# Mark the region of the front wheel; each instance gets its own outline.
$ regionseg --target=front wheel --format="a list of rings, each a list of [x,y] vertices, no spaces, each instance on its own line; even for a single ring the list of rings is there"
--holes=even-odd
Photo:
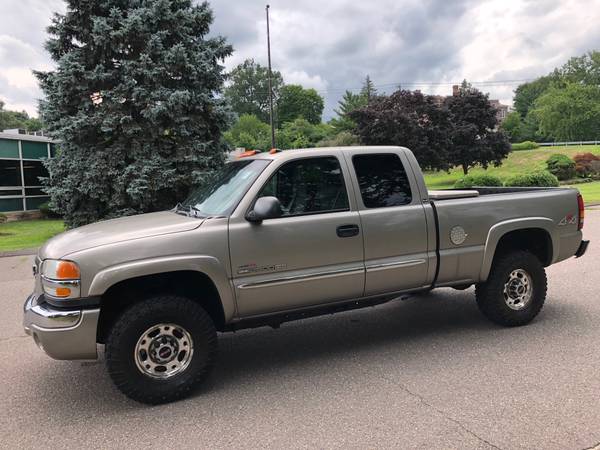
[[[494,262],[487,281],[476,286],[476,300],[481,311],[489,320],[504,326],[519,326],[524,325],[532,321],[540,311],[545,301],[547,288],[547,280],[545,270],[539,259],[533,254],[523,251],[514,251],[497,257]]]
[[[142,403],[157,404],[173,401],[187,396],[205,377],[215,362],[217,349],[217,340],[215,327],[210,317],[200,305],[188,298],[166,295],[147,299],[135,304],[122,313],[113,326],[106,342],[106,362],[108,371],[116,386],[127,396]]]

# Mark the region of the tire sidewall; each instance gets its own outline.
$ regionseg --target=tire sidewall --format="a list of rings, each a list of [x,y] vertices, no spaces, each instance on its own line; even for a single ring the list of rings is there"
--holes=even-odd
[[[535,255],[525,251],[517,251],[497,256],[487,281],[477,286],[476,293],[478,306],[485,316],[494,322],[504,326],[518,326],[527,324],[539,313],[545,301],[547,286],[546,274],[543,265]],[[503,290],[511,272],[517,269],[524,269],[531,278],[532,290],[532,296],[529,302],[523,309],[515,310],[509,307],[504,299]]]
[[[106,350],[108,370],[118,387],[131,397],[144,402],[155,403],[174,400],[183,396],[194,386],[213,363],[216,351],[216,333],[212,325],[207,329],[207,315],[200,306],[185,298],[173,296],[165,296],[142,301],[143,305],[134,305],[124,312],[115,324],[107,342]],[[171,323],[185,329],[191,336],[193,347],[193,352],[190,364],[181,372],[165,379],[154,378],[142,372],[136,364],[135,349],[138,341],[145,331],[161,323]]]

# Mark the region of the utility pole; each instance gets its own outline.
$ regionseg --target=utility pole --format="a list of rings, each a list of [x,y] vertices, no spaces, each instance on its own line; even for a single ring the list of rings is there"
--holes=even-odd
[[[269,6],[267,3],[266,8],[266,13],[267,35],[268,63],[268,80],[269,96],[270,116],[271,138],[271,148],[276,148],[275,135],[274,125],[273,110],[273,102],[272,79],[271,60],[270,41],[269,18]]]

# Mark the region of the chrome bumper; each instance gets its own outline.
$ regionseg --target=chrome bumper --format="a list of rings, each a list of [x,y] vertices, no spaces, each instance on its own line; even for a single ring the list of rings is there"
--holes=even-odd
[[[36,344],[52,358],[62,360],[85,359],[97,359],[96,336],[100,309],[64,310],[55,309],[46,303],[40,301],[40,296],[32,294],[27,299],[24,305],[24,313],[23,324],[25,332],[33,337]]]

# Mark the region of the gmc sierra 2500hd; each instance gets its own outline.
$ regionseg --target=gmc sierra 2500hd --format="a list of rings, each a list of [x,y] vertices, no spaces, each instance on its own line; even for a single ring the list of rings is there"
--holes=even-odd
[[[70,230],[49,240],[40,250],[34,264],[35,288],[24,305],[24,328],[47,354],[56,359],[97,359],[97,344],[104,344],[107,370],[121,392],[141,402],[160,403],[184,397],[207,375],[217,356],[217,333],[266,325],[277,327],[284,321],[378,304],[406,294],[446,286],[462,288],[475,284],[475,299],[484,316],[504,326],[526,325],[538,314],[546,298],[546,266],[584,253],[589,241],[582,241],[583,201],[577,190],[564,188],[476,188],[468,190],[428,191],[414,155],[403,147],[347,147],[246,153],[223,167],[209,183],[199,188],[173,210],[109,220]]]

